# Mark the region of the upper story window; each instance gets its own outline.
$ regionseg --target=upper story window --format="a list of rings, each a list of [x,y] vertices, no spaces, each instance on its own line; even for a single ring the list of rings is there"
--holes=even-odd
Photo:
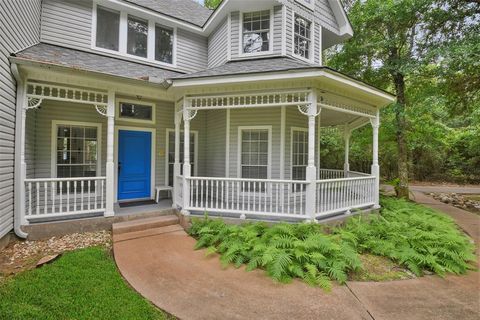
[[[311,59],[311,50],[312,46],[311,41],[312,43],[311,37],[312,33],[311,29],[312,25],[311,21],[308,20],[296,14],[294,16],[294,54],[309,60]]]
[[[243,14],[243,53],[251,53],[266,52],[270,51],[271,28],[271,24],[270,11],[266,9],[265,11],[253,12]]]
[[[175,45],[176,29],[160,25],[151,19],[142,18],[141,16],[132,15],[122,11],[118,11],[98,5],[94,6],[94,14],[93,37],[92,46],[96,49],[113,52],[120,55],[132,57],[151,62],[155,62],[163,64],[175,65]]]
[[[96,46],[102,48],[110,50],[119,51],[119,36],[120,16],[120,12],[111,10],[98,5],[97,10],[96,40]]]
[[[148,21],[128,15],[128,23],[127,46],[127,53],[138,56],[146,58],[147,57],[148,43]]]

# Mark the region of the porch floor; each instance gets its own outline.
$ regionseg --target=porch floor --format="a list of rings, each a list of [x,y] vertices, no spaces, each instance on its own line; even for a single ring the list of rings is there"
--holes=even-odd
[[[153,212],[161,210],[170,209],[172,208],[172,199],[161,199],[158,203],[154,204],[128,207],[120,208],[119,204],[115,203],[114,207],[114,211],[116,216],[123,216],[140,213],[146,213]]]

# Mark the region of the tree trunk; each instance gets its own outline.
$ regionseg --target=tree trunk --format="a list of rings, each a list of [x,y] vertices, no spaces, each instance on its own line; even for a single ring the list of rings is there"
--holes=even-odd
[[[407,122],[406,121],[406,112],[405,83],[403,75],[397,72],[392,74],[396,90],[397,102],[395,109],[396,123],[396,133],[398,157],[398,174],[399,182],[396,188],[397,197],[409,199],[408,174],[408,153],[406,139]]]

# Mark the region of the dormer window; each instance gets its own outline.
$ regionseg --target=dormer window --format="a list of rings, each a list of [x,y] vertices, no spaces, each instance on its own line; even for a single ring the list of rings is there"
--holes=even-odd
[[[269,9],[264,11],[244,13],[243,16],[243,44],[242,46],[244,54],[258,53],[262,52],[266,52],[270,51],[271,29],[271,22],[270,13]]]
[[[97,8],[96,42],[96,46],[102,48],[110,50],[119,51],[119,34],[120,16],[120,12],[112,10],[99,6]]]
[[[311,29],[312,23],[308,20],[299,15],[295,14],[294,17],[294,54],[311,61],[312,38],[312,33]]]
[[[151,17],[138,12],[134,14],[122,10],[118,11],[113,9],[98,5],[93,5],[92,41],[92,49],[147,62],[172,66],[175,66],[176,28],[163,25],[163,20]]]
[[[128,15],[128,23],[127,46],[127,53],[130,54],[146,58],[147,57],[148,43],[148,21]]]

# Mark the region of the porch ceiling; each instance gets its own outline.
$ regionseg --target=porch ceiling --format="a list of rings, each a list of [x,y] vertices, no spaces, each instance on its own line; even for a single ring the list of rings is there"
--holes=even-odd
[[[327,127],[338,126],[353,123],[357,121],[361,121],[363,118],[365,123],[368,123],[368,118],[363,117],[342,112],[333,110],[326,109],[322,109],[319,119],[321,127]]]

